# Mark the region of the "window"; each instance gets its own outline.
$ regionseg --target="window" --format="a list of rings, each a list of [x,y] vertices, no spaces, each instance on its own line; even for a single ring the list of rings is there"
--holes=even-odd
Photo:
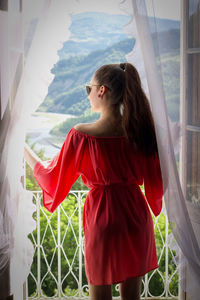
[[[182,155],[182,179],[184,192],[188,201],[197,202],[200,204],[200,70],[200,28],[199,24],[200,14],[200,0],[184,0],[182,10],[182,63],[181,61],[182,69],[182,82],[181,86],[182,90],[181,103],[181,113],[182,122],[185,126],[186,132],[183,142]]]

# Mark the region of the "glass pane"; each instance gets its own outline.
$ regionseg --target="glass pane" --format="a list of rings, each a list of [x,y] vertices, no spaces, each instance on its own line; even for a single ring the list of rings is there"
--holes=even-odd
[[[194,132],[188,131],[187,136],[187,184],[186,195],[186,199],[191,202],[195,202],[200,204],[200,132]]]
[[[200,0],[189,0],[189,13],[188,32],[188,47],[191,48],[200,48]]]
[[[189,125],[200,126],[200,54],[191,54],[189,55],[188,56],[188,74],[187,95],[187,105],[186,110],[188,114],[188,123]]]

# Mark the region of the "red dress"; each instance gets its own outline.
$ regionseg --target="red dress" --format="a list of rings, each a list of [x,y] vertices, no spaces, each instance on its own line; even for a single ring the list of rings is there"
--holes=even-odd
[[[161,212],[162,206],[163,189],[160,165],[158,157],[146,157],[135,151],[125,137],[95,137],[72,128],[67,135],[60,152],[56,155],[47,167],[37,162],[34,169],[34,175],[43,192],[43,205],[52,213],[65,198],[80,174],[84,183],[90,190],[85,201],[83,215],[83,224],[85,239],[85,266],[87,278],[90,284],[101,285],[119,283],[130,277],[141,276],[158,267],[153,224],[152,218],[148,204],[156,217]],[[144,181],[145,197],[139,187]]]

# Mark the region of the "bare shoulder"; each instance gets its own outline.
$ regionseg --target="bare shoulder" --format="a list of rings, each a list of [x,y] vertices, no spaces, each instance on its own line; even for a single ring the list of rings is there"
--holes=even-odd
[[[122,130],[119,129],[121,128],[112,127],[107,125],[101,124],[97,121],[98,122],[88,123],[81,123],[74,126],[74,128],[78,131],[94,136],[104,137],[107,136],[122,136],[124,135]]]
[[[75,126],[72,126],[78,131],[85,133],[90,133],[92,128],[93,123],[78,123],[80,124],[76,124]]]

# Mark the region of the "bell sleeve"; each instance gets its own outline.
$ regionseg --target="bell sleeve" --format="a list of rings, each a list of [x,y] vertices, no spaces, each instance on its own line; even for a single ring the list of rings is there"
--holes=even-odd
[[[84,137],[80,137],[80,135],[76,135],[71,129],[67,135],[61,149],[58,153],[50,162],[47,167],[39,162],[37,162],[34,168],[33,173],[35,178],[42,190],[43,194],[43,205],[48,211],[52,213],[66,197],[69,192],[72,185],[78,178],[80,174],[79,172],[80,168],[81,159],[84,151]]]
[[[154,155],[145,157],[144,162],[144,186],[145,196],[150,207],[154,215],[157,216],[159,215],[162,209],[163,188],[162,174],[161,172],[160,161],[158,156],[157,153]]]

